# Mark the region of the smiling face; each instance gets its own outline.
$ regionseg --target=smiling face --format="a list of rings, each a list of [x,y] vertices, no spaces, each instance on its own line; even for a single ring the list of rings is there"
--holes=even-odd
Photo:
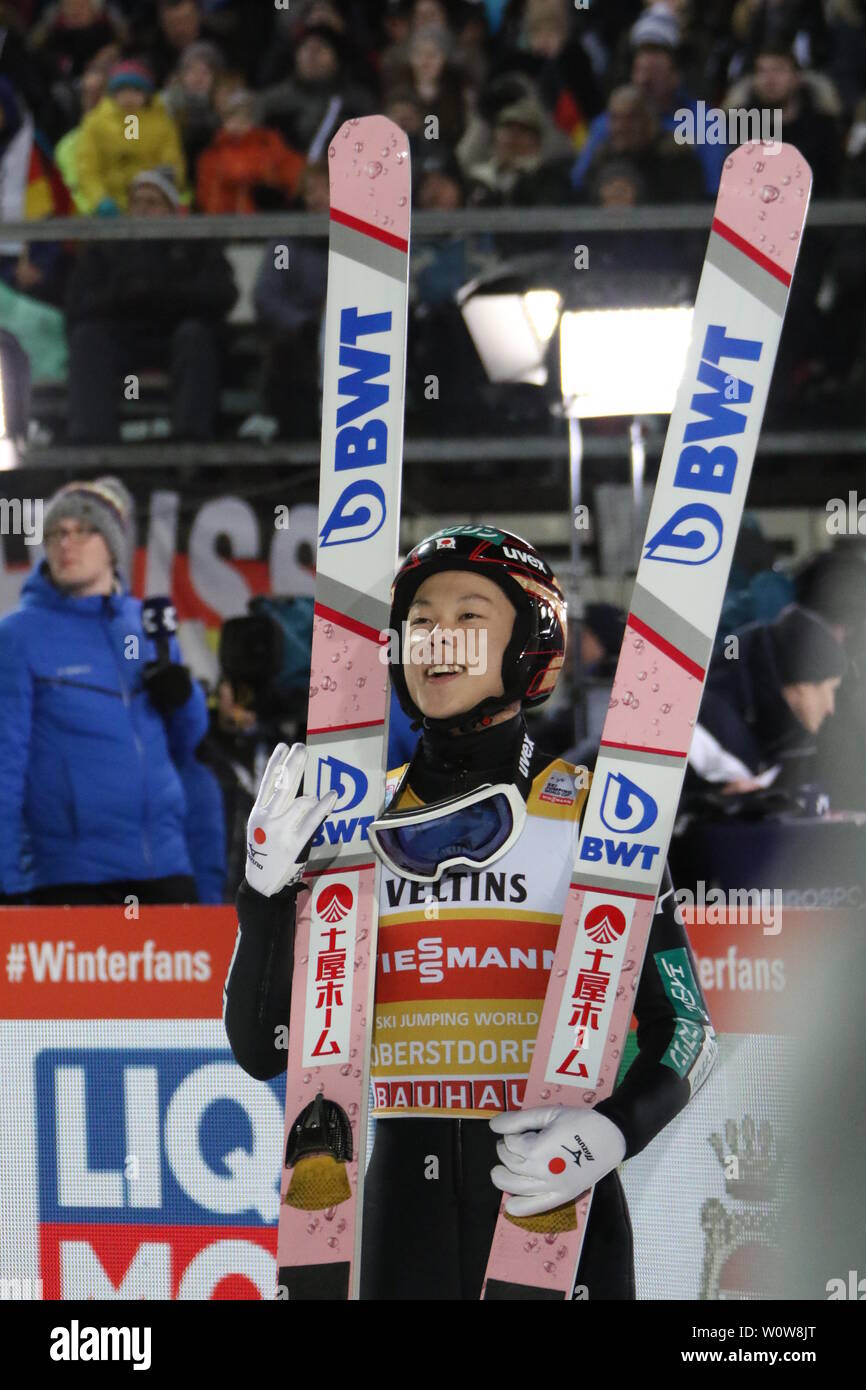
[[[486,698],[503,694],[502,658],[513,632],[516,608],[498,584],[482,575],[466,570],[446,570],[430,576],[420,585],[409,608],[403,655],[405,679],[410,697],[424,715],[434,719],[447,718],[467,711]]]

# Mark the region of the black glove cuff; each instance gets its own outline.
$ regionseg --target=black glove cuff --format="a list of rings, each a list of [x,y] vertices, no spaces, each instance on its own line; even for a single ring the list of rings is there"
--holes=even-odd
[[[298,894],[306,885],[299,881],[287,885],[277,893],[267,897],[255,890],[244,877],[238,888],[235,901],[238,918],[243,927],[251,926],[268,932],[284,923],[287,916],[294,921],[295,906]]]
[[[186,703],[192,694],[193,686],[188,667],[175,663],[150,662],[145,666],[143,674],[143,686],[150,700],[160,713],[169,713]]]

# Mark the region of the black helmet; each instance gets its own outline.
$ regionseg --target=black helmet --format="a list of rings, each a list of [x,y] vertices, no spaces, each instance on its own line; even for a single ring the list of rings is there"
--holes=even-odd
[[[468,524],[443,528],[416,545],[405,558],[392,584],[390,626],[398,641],[399,659],[392,663],[391,678],[399,701],[405,712],[418,722],[425,718],[409,696],[404,674],[402,643],[405,622],[414,594],[429,574],[446,569],[478,571],[499,585],[517,609],[513,632],[502,659],[503,695],[485,699],[471,710],[447,720],[427,721],[440,727],[477,722],[518,700],[525,708],[542,704],[554,689],[564,658],[566,634],[566,600],[553,572],[532,545],[516,535],[491,526]]]

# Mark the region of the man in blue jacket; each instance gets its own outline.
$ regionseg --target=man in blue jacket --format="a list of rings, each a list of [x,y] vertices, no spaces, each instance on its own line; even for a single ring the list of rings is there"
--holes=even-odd
[[[708,142],[708,132],[715,142],[716,130],[707,131],[707,104],[702,109],[682,85],[674,33],[656,33],[649,23],[650,16],[644,15],[631,32],[632,56],[629,83],[642,92],[655,108],[662,131],[673,133],[683,112],[691,113],[696,139],[692,150],[701,165],[705,193],[714,199],[717,193],[724,161],[729,151],[726,145]],[[593,160],[610,136],[611,113],[607,109],[591,121],[587,140],[571,171],[572,188],[580,191]],[[652,201],[664,201],[656,193]]]
[[[120,574],[129,548],[132,504],[125,487],[115,478],[103,478],[68,484],[47,504],[44,519],[45,559],[23,585],[20,607],[0,621],[0,896],[37,903],[122,903],[132,893],[143,903],[197,900],[185,833],[186,799],[175,764],[191,756],[208,728],[205,697],[182,664],[174,637],[158,645],[142,630],[141,601],[132,598]]]

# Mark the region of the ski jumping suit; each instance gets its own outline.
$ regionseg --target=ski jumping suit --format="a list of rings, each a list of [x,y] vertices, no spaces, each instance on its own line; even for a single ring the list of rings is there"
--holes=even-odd
[[[486,870],[447,873],[435,884],[409,882],[382,868],[372,1075],[376,1132],[364,1193],[362,1299],[478,1300],[501,1198],[489,1175],[497,1161],[495,1136],[487,1122],[496,1109],[519,1108],[573,863],[586,789],[576,786],[573,766],[534,751],[526,823],[515,845]],[[681,1110],[711,1069],[717,1048],[689,945],[666,881],[655,915],[635,1006],[638,1053],[612,1095],[595,1107],[618,1125],[626,1138],[626,1158],[638,1153]],[[275,1050],[275,1040],[289,1018],[296,884],[267,899],[244,882],[237,895],[238,939],[226,984],[224,1018],[232,1051],[241,1067],[260,1080],[286,1070],[286,1052]],[[489,782],[510,781],[526,727],[522,715],[477,733],[455,735],[425,730],[411,788],[415,801],[435,802]],[[622,1185],[615,1169],[596,1185],[576,1281],[590,1300],[635,1298],[632,1233]]]

